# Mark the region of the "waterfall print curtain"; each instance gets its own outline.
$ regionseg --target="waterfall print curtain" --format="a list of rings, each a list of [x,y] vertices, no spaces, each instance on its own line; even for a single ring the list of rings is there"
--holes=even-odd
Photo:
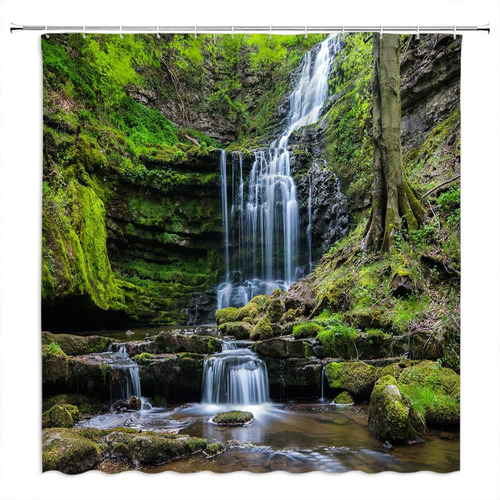
[[[460,369],[460,37],[435,34],[407,35],[347,33],[335,35],[54,35],[42,37],[44,104],[42,259],[42,469],[74,474],[93,469],[109,472],[134,469],[153,471],[350,471],[459,471]]]

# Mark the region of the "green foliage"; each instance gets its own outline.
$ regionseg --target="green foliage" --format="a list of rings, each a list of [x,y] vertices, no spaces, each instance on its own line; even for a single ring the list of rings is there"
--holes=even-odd
[[[325,355],[329,357],[337,357],[345,359],[357,358],[357,352],[355,342],[357,332],[355,328],[348,326],[339,321],[335,326],[322,330],[317,334],[317,338],[323,347]]]
[[[51,342],[48,346],[48,351],[52,354],[58,354],[63,353],[63,350],[62,350],[60,345],[56,342]]]
[[[340,179],[344,193],[350,201],[368,194],[372,180],[372,149],[371,134],[368,126],[371,118],[371,82],[373,62],[371,41],[365,42],[365,33],[341,35],[342,55],[334,59],[330,82],[330,91],[335,97],[334,103],[327,115],[326,129],[327,139],[327,152],[328,165]]]
[[[136,101],[129,97],[124,97],[121,102],[120,109],[120,113],[116,112],[111,115],[111,122],[113,126],[126,134],[134,145],[139,146],[167,145],[172,146],[179,142],[175,128],[169,120],[161,113],[158,110],[150,108],[141,103]]]
[[[451,225],[458,225],[460,222],[460,188],[452,188],[447,191],[443,193],[438,197],[437,201],[437,205],[440,211],[442,211],[446,217],[446,221]]]

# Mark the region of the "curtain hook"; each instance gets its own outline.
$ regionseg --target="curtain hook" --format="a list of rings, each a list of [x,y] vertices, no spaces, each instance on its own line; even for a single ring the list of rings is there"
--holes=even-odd
[[[269,31],[268,38],[271,39],[272,35],[272,26],[269,26]]]
[[[308,35],[307,26],[305,26],[304,29],[304,38],[307,39],[308,39]]]
[[[194,38],[197,39],[197,27],[195,24],[194,29]]]
[[[119,33],[120,38],[122,39],[124,38],[122,32],[122,26],[120,26]]]
[[[83,26],[83,37],[85,40],[86,36],[86,28],[87,27]]]
[[[381,24],[380,29],[380,36],[382,39],[383,35],[383,27]]]
[[[416,37],[417,38],[415,39],[420,40],[420,28],[417,24],[416,34],[417,32]]]
[[[345,34],[345,27],[343,24],[342,29],[342,34]]]
[[[45,32],[45,37],[48,38],[51,36],[48,34],[48,27],[46,24],[45,28],[46,34]]]
[[[234,25],[232,25],[231,34],[231,38],[234,39]]]
[[[453,37],[455,40],[457,36],[457,32],[456,34],[457,28],[455,24],[453,32]]]
[[[156,36],[159,40],[160,39],[160,35],[159,26],[157,26]]]

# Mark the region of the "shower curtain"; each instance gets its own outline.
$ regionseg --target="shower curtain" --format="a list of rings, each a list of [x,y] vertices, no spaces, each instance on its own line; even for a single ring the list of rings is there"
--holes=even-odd
[[[109,473],[127,470],[194,472],[344,471],[453,472],[460,468],[460,37],[436,34],[418,36],[371,33],[288,35],[87,35],[76,34],[42,37],[43,75],[42,346],[42,469],[74,474],[96,469]]]

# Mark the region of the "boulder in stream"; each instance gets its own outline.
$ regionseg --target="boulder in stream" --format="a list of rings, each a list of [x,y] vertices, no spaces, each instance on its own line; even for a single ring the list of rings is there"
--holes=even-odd
[[[410,402],[401,392],[395,379],[390,375],[386,375],[378,380],[371,394],[369,408],[369,418],[368,422],[370,431],[383,441],[398,442],[406,443],[422,437],[425,431],[425,423],[422,415],[413,408]]]
[[[247,411],[242,411],[237,410],[233,411],[223,412],[218,413],[214,416],[213,421],[216,425],[227,426],[231,426],[246,425],[252,422],[254,417],[252,413]]]

